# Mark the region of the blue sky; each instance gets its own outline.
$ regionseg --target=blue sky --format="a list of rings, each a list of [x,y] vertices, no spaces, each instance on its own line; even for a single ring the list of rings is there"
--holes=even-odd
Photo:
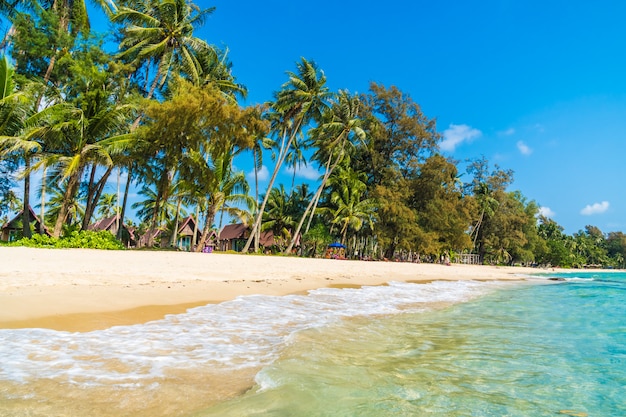
[[[490,163],[515,172],[515,181],[511,189],[519,190],[530,200],[534,200],[570,234],[592,224],[606,232],[626,229],[626,185],[622,168],[626,144],[626,1],[583,1],[485,0],[478,2],[450,1],[321,1],[306,3],[270,0],[263,2],[218,0],[199,3],[202,7],[216,6],[216,10],[197,34],[219,47],[228,47],[235,76],[249,88],[248,104],[269,101],[301,56],[314,61],[325,71],[330,89],[366,92],[371,81],[396,86],[412,96],[428,117],[436,118],[438,129],[444,136],[443,153],[460,161],[485,156]],[[283,177],[283,182],[290,186],[290,178]]]

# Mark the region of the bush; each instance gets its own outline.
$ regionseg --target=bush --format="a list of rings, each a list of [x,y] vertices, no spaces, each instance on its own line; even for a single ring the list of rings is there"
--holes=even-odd
[[[125,249],[123,244],[114,237],[110,232],[104,231],[72,231],[69,235],[61,238],[56,238],[45,235],[35,234],[29,239],[23,239],[10,243],[9,246],[43,247],[50,248],[85,248],[94,249],[117,250]]]

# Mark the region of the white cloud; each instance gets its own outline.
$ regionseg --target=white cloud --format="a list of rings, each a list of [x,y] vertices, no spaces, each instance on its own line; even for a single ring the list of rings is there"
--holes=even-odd
[[[532,154],[533,150],[527,145],[522,141],[518,141],[517,143],[517,147],[521,154],[522,152],[522,154],[527,156],[531,154]]]
[[[539,207],[538,214],[547,218],[553,218],[556,214],[553,210],[548,207],[544,207],[546,206],[542,207]]]
[[[304,165],[300,165],[295,169],[297,177],[306,179],[311,180],[317,180],[320,176],[320,172],[314,168],[309,165],[305,166]],[[290,166],[285,168],[285,171],[291,175],[293,175],[294,171],[294,167]]]
[[[607,211],[610,205],[608,201],[604,201],[600,203],[596,203],[589,205],[582,209],[580,213],[583,215],[590,215],[599,214],[603,213]]]
[[[515,134],[516,132],[517,131],[513,128],[509,128],[509,129],[503,131],[497,132],[502,136],[511,136]]]
[[[263,182],[268,180],[269,178],[269,172],[268,168],[264,165],[262,165],[260,170],[257,171],[257,177],[259,182]],[[247,179],[250,181],[254,181],[255,177],[255,174],[254,169],[246,174]]]
[[[457,146],[464,142],[470,142],[474,139],[479,137],[483,134],[481,131],[464,124],[460,125],[450,124],[448,129],[444,130],[443,135],[444,138],[440,145],[441,150],[453,152]]]

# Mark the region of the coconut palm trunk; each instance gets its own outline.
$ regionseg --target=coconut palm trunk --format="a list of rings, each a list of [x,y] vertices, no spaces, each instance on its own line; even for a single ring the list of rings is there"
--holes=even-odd
[[[23,200],[22,223],[22,236],[25,238],[29,238],[32,236],[30,226],[30,170],[31,162],[30,157],[27,152],[25,160],[25,170],[26,174],[24,177],[24,196]]]
[[[79,184],[79,180],[82,174],[82,168],[76,171],[76,173],[72,174],[69,178],[68,184],[63,198],[63,202],[60,208],[58,217],[57,217],[53,233],[53,236],[58,238],[61,235],[62,227],[66,220],[69,213],[69,207],[73,198],[76,194]]]
[[[305,210],[288,246],[283,253],[287,254],[291,252],[300,232],[306,218],[310,213],[310,216],[306,231],[308,231],[316,208],[319,200],[330,176],[343,157],[343,151],[341,151],[335,160],[332,166],[330,166],[332,158],[332,154],[330,155],[326,165],[325,172],[320,185],[317,190],[314,196],[309,203]]]
[[[262,203],[259,209],[249,237],[242,251],[242,252],[247,253],[253,240],[255,240],[255,252],[258,252],[258,238],[255,239],[258,233],[260,236],[260,225],[265,208],[270,194],[269,192],[272,188],[282,165],[287,155],[287,151],[291,146],[295,137],[299,131],[302,120],[300,119],[297,123],[295,128],[289,136],[289,139],[284,147],[279,154],[278,158],[269,183]]]

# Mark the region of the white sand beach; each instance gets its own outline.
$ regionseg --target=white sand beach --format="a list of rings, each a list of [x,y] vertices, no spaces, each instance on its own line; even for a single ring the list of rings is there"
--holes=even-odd
[[[313,289],[331,286],[349,286],[380,285],[391,281],[414,282],[437,280],[518,280],[529,274],[541,272],[532,268],[426,264],[391,262],[374,262],[212,253],[161,252],[145,251],[109,251],[78,249],[39,249],[19,247],[1,247],[0,255],[0,328],[30,327],[35,326],[76,330],[103,328],[115,324],[127,324],[157,319],[166,314],[182,312],[191,306],[223,301],[250,294],[281,295],[304,292]]]

